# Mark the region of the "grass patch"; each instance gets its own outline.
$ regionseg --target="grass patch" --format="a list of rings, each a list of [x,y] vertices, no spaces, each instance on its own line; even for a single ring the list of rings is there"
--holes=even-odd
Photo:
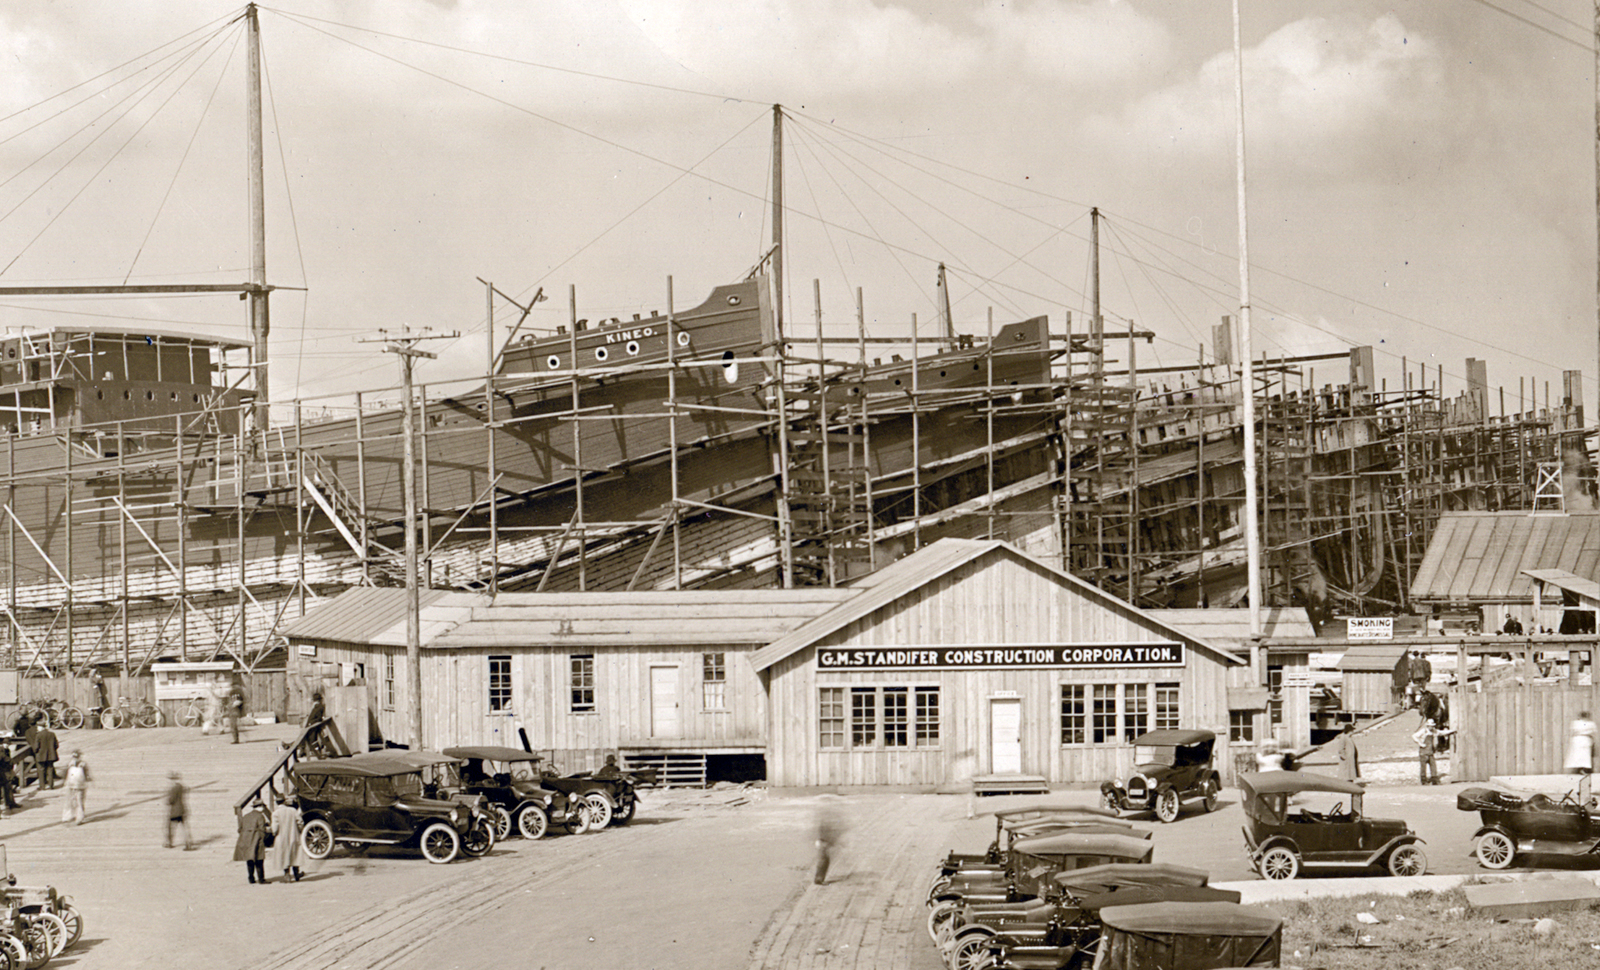
[[[1284,919],[1282,967],[1366,970],[1509,970],[1526,967],[1600,967],[1600,909],[1565,911],[1550,914],[1556,925],[1549,935],[1536,934],[1532,920],[1499,922],[1472,912],[1460,887],[1437,893],[1421,889],[1404,896],[1365,895],[1347,898],[1318,898],[1260,905]],[[1356,915],[1368,912],[1380,921],[1375,924],[1363,923]]]

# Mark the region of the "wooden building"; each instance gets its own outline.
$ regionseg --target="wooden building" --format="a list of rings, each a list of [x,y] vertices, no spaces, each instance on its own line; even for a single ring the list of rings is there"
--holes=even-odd
[[[1401,695],[1395,689],[1396,670],[1408,662],[1411,647],[1390,641],[1351,643],[1336,667],[1342,674],[1341,693],[1345,710],[1358,714],[1388,714],[1400,709]]]
[[[1131,738],[1148,730],[1173,727],[1204,728],[1227,738],[1229,673],[1246,661],[1001,542],[945,539],[854,583],[859,595],[810,620],[750,656],[767,683],[771,728],[767,767],[769,780],[786,786],[937,785],[962,782],[981,775],[1032,774],[1051,784],[1093,782],[1124,774],[1132,768]]]

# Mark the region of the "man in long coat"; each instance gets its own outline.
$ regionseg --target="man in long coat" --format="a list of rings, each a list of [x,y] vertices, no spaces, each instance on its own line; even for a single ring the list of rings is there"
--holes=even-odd
[[[55,765],[59,759],[58,738],[47,724],[40,724],[34,739],[33,744],[36,759],[39,765],[39,776],[38,783],[41,790],[55,788]]]
[[[274,840],[272,844],[268,861],[270,870],[283,873],[285,877],[298,881],[303,877],[300,867],[300,839],[302,820],[297,805],[297,796],[291,793],[280,797],[271,818],[270,829]]]
[[[248,809],[241,814],[239,820],[239,833],[232,861],[246,862],[248,881],[253,884],[267,884],[264,872],[265,836],[268,828],[268,819],[263,805],[258,798],[251,803]]]

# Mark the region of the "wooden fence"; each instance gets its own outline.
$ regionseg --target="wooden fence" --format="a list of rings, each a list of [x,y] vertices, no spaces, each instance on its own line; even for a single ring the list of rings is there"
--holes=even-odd
[[[1571,723],[1581,711],[1600,715],[1600,686],[1517,685],[1481,693],[1451,691],[1451,723],[1457,730],[1451,754],[1451,781],[1484,781],[1495,775],[1549,774],[1562,772]]]
[[[291,709],[286,670],[260,670],[241,675],[245,689],[247,714],[274,714],[281,720],[298,717],[305,712]],[[18,700],[23,703],[56,699],[85,710],[90,706],[92,689],[88,677],[61,677],[24,676],[19,679]],[[114,705],[119,697],[127,697],[132,704],[154,699],[154,676],[147,670],[140,675],[107,677],[106,684],[108,697]],[[189,703],[185,700],[166,700],[159,702],[169,725],[176,724],[178,715]],[[8,732],[20,705],[0,703],[0,731]]]

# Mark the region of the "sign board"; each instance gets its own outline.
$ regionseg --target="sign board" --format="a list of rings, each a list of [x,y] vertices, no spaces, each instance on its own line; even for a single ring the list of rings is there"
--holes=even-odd
[[[316,645],[313,643],[302,643],[298,645],[298,655],[304,657],[316,657]]]
[[[1309,669],[1297,668],[1292,670],[1288,669],[1283,670],[1282,686],[1286,688],[1299,688],[1312,686],[1312,679]]]
[[[1102,668],[1177,667],[1185,664],[1185,645],[1177,642],[1145,642],[1139,643],[967,645],[963,646],[940,645],[862,648],[818,648],[817,664],[818,670],[983,669],[1055,668],[1060,669]]]
[[[1394,621],[1393,617],[1349,617],[1347,621],[1347,641],[1376,641],[1393,639]]]
[[[234,664],[230,661],[192,663],[156,663],[151,665],[156,700],[186,699],[192,697],[206,697],[218,688],[225,689],[230,685]]]

